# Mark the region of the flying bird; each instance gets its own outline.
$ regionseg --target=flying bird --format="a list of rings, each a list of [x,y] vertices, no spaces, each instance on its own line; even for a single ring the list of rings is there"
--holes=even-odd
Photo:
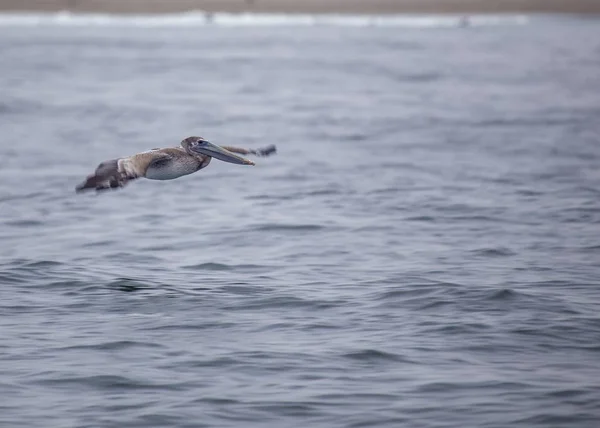
[[[249,155],[268,156],[276,152],[276,147],[272,145],[256,150],[227,146],[220,146],[213,144],[201,137],[192,136],[184,139],[179,147],[156,149],[117,159],[110,160],[100,163],[93,174],[89,175],[85,181],[76,187],[76,191],[80,192],[94,189],[98,191],[123,187],[130,181],[142,177],[154,180],[170,180],[196,172],[208,166],[213,158],[238,165],[256,165],[252,161],[236,154]]]

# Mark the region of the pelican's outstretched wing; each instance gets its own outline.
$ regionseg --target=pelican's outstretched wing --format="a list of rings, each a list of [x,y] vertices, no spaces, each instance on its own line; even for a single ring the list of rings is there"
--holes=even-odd
[[[124,158],[110,160],[103,162],[96,168],[95,172],[87,177],[86,181],[76,187],[76,192],[81,192],[87,190],[102,190],[113,189],[123,187],[130,181],[139,177],[144,177],[148,168],[152,165],[156,165],[171,159],[171,154],[160,149],[156,149]]]
[[[250,154],[262,157],[265,157],[270,155],[276,153],[276,145],[270,145],[263,148],[255,149],[246,149],[237,147],[229,146],[221,146],[225,149],[231,152],[246,155]]]

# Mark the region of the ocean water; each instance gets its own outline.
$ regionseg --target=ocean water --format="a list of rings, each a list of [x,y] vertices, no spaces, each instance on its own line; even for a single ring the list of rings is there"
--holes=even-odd
[[[211,16],[126,17],[21,14],[0,16],[0,374],[0,427],[524,427],[599,427],[600,408],[600,20],[572,17],[474,17],[464,29],[460,17],[359,17]],[[276,143],[279,152],[249,168],[215,161],[201,172],[172,181],[137,180],[121,191],[76,195],[73,188],[102,161],[157,147],[175,146],[188,135],[201,135],[218,144],[255,148]]]

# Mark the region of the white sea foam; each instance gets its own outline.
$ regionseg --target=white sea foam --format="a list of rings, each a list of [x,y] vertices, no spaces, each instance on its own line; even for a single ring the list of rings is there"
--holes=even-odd
[[[118,26],[141,27],[188,27],[210,25],[229,27],[256,26],[337,26],[360,27],[372,26],[377,27],[432,28],[456,27],[468,25],[473,26],[522,25],[529,23],[528,16],[519,15],[474,15],[467,17],[456,15],[321,15],[299,14],[253,14],[207,13],[199,11],[187,13],[154,15],[75,14],[68,12],[46,13],[0,13],[0,26]]]

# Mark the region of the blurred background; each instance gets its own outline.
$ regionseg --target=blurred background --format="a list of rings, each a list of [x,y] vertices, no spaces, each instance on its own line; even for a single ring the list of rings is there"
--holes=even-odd
[[[0,325],[0,427],[68,427],[597,427],[600,416],[600,241],[600,121],[600,2],[511,0],[321,0],[1,0],[0,5]],[[171,181],[138,180],[120,191],[76,195],[74,189],[100,162],[157,147],[173,147],[189,135],[200,135],[217,144],[256,148],[276,143],[279,152],[249,168],[216,161],[200,172]]]

